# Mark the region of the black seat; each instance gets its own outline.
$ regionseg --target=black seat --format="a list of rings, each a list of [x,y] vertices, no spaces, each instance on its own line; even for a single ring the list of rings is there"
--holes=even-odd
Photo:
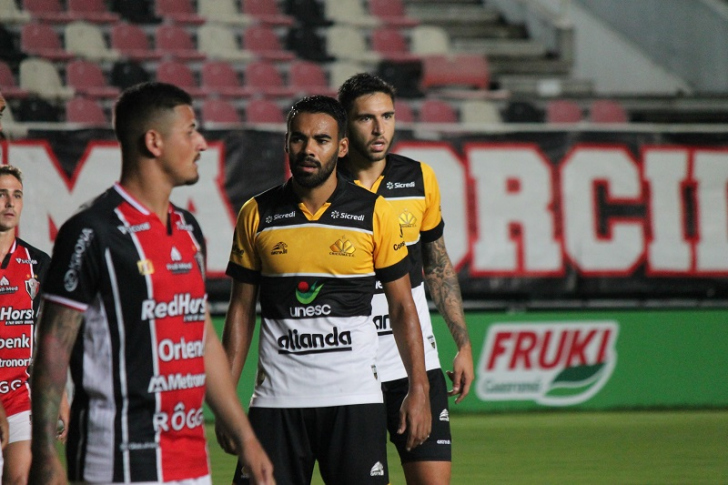
[[[150,75],[140,64],[133,61],[117,61],[112,67],[110,75],[110,81],[112,85],[117,87],[122,90],[137,84],[150,81],[151,77]]]
[[[12,111],[17,120],[23,122],[58,122],[60,118],[58,109],[48,101],[35,96],[31,96],[20,100],[16,110]]]

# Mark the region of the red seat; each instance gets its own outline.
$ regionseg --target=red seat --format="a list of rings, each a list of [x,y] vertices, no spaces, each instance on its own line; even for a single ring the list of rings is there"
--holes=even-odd
[[[76,20],[82,20],[95,23],[110,23],[119,21],[120,15],[116,13],[109,11],[102,0],[68,0],[68,14]]]
[[[246,121],[250,123],[285,123],[285,117],[280,107],[273,101],[262,99],[252,99],[247,104],[245,112]]]
[[[155,9],[157,15],[173,22],[194,25],[201,25],[207,20],[203,16],[198,15],[190,0],[156,0]]]
[[[22,0],[23,10],[30,12],[33,18],[38,20],[56,23],[64,23],[74,21],[74,17],[64,10],[60,0]]]
[[[256,61],[246,65],[245,70],[245,87],[253,93],[260,93],[265,96],[274,97],[291,97],[295,94],[296,90],[284,84],[282,77],[275,65],[265,61]]]
[[[108,84],[100,67],[93,62],[82,60],[75,60],[67,65],[66,72],[67,85],[73,87],[76,93],[93,98],[116,98],[120,92],[119,88],[112,86]]]
[[[590,120],[595,123],[625,123],[629,122],[629,116],[621,103],[615,100],[602,99],[604,100],[594,100],[590,107]]]
[[[77,97],[66,102],[66,122],[100,125],[108,125],[108,120],[103,109],[96,101],[87,98]]]
[[[293,25],[294,21],[293,17],[280,13],[276,0],[243,0],[243,13],[253,17],[261,23],[274,26],[285,26],[289,27]]]
[[[44,58],[53,61],[68,61],[75,56],[64,49],[58,35],[50,25],[37,23],[31,23],[23,26],[21,32],[21,50],[27,54]]]
[[[207,93],[198,86],[193,73],[187,65],[179,62],[167,60],[159,63],[157,70],[157,81],[175,85],[185,90],[193,97],[204,97]]]
[[[408,102],[398,98],[395,102],[395,117],[396,121],[400,122],[409,123],[415,122],[415,117],[412,108]]]
[[[29,91],[23,89],[18,86],[14,77],[12,71],[6,62],[0,60],[0,93],[6,98],[23,98],[29,96]]]
[[[296,96],[314,95],[316,94],[336,97],[338,91],[330,87],[325,73],[323,69],[319,64],[308,61],[295,61],[290,64],[289,71],[289,86],[296,90]]]
[[[189,33],[182,27],[175,25],[168,24],[162,25],[157,28],[155,37],[157,50],[164,56],[168,55],[182,61],[200,61],[206,59],[206,55],[197,50]]]
[[[583,117],[583,113],[581,108],[575,101],[562,99],[548,101],[546,108],[546,121],[550,123],[576,123],[582,121]]]
[[[429,123],[456,123],[458,120],[458,115],[455,109],[450,104],[445,101],[434,99],[427,99],[421,103],[419,114],[419,121]]]
[[[163,57],[160,52],[150,48],[148,39],[144,31],[137,25],[125,23],[116,23],[111,30],[111,47],[117,50],[125,57],[132,60],[141,61],[159,60]]]
[[[279,39],[277,35],[270,27],[259,25],[248,27],[243,34],[243,45],[246,50],[250,51],[257,57],[261,59],[273,61],[289,61],[295,59],[295,55],[292,51],[283,50]]]
[[[415,61],[421,59],[418,55],[411,53],[406,39],[400,30],[390,27],[382,27],[374,30],[371,37],[372,50],[378,53],[386,60],[397,62]]]
[[[412,27],[418,25],[419,21],[413,18],[407,17],[404,5],[401,0],[369,0],[369,12],[386,24],[399,27]]]
[[[253,94],[251,90],[244,87],[240,82],[238,74],[234,69],[231,64],[225,61],[209,61],[204,63],[201,69],[201,86],[204,91],[226,97],[244,97]]]
[[[489,85],[489,73],[487,61],[483,55],[467,54],[458,54],[456,55],[433,55],[423,56],[423,66],[421,88],[425,91],[434,87],[465,87],[481,89],[487,89]]]
[[[202,115],[202,121],[205,123],[239,123],[242,121],[240,116],[235,107],[227,101],[216,99],[208,99],[203,102],[201,113]]]

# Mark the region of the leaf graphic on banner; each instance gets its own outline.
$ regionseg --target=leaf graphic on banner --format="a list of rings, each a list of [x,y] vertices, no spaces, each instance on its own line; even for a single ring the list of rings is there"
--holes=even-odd
[[[596,382],[597,382],[601,371],[604,367],[606,363],[602,362],[597,364],[575,366],[566,368],[557,375],[552,382],[550,388],[546,394],[550,396],[560,396],[577,395],[584,392]]]

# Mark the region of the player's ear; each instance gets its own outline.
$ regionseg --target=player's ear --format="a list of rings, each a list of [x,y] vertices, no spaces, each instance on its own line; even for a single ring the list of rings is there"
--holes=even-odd
[[[155,158],[161,156],[162,151],[163,147],[163,139],[160,132],[156,130],[150,129],[144,135],[144,146],[145,150]]]
[[[348,153],[349,143],[349,141],[347,137],[343,137],[339,142],[339,150],[338,157],[341,158],[345,157]]]

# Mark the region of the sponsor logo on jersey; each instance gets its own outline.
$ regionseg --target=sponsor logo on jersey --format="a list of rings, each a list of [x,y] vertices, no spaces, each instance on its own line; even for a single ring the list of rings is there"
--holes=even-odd
[[[436,341],[434,335],[429,335],[427,338],[433,349],[437,348],[436,347]]]
[[[200,374],[186,374],[176,373],[176,374],[153,376],[150,380],[148,388],[148,393],[155,393],[169,391],[183,390],[201,387],[205,385],[206,376],[204,373]]]
[[[344,212],[340,212],[335,210],[330,213],[331,219],[340,219],[349,220],[364,221],[364,214],[359,215],[351,214]]]
[[[323,284],[319,284],[318,282],[314,282],[310,287],[307,281],[300,281],[297,286],[295,294],[298,301],[302,304],[307,305],[314,301],[323,287]]]
[[[383,315],[377,315],[372,318],[372,320],[377,330],[379,335],[386,335],[393,334],[389,323],[390,319],[388,313]]]
[[[192,268],[192,262],[183,262],[181,253],[177,248],[173,246],[171,250],[170,257],[173,263],[168,263],[166,266],[168,270],[174,274],[185,274],[190,272]]]
[[[476,393],[483,401],[509,401],[528,400],[548,406],[565,406],[583,403],[598,393],[610,378],[616,365],[616,344],[619,327],[617,323],[612,321],[590,322],[592,321],[562,323],[558,322],[540,323],[494,324],[489,327],[480,358]]]
[[[176,342],[171,339],[164,339],[158,343],[158,356],[161,361],[166,362],[198,358],[204,356],[204,341],[198,340],[188,342],[182,337],[179,342]]]
[[[0,320],[5,321],[5,325],[33,325],[33,309],[16,309],[11,306],[4,306],[0,308]]]
[[[287,245],[286,243],[281,241],[274,245],[273,249],[272,249],[270,254],[272,255],[276,255],[287,254]]]
[[[145,259],[137,262],[138,270],[141,275],[146,276],[151,275],[155,273],[153,262],[149,259]]]
[[[353,257],[353,253],[355,252],[355,248],[351,242],[347,240],[345,236],[342,237],[333,243],[330,247],[331,250],[330,255],[345,256]]]
[[[77,288],[78,282],[78,273],[81,267],[83,256],[90,244],[94,236],[93,230],[89,228],[83,228],[75,244],[73,249],[68,268],[64,276],[64,287],[68,292],[72,292]]]
[[[18,337],[6,338],[0,338],[0,350],[5,349],[9,349],[30,348],[31,344],[30,338],[26,335],[22,335]]]
[[[303,354],[320,353],[344,351],[352,351],[351,335],[350,331],[339,332],[338,327],[334,326],[331,332],[327,334],[319,333],[299,333],[297,329],[289,330],[287,334],[278,338],[279,354]]]
[[[10,294],[14,293],[18,291],[18,286],[12,286],[7,278],[8,277],[3,276],[0,280],[0,295],[5,294]]]
[[[384,476],[384,467],[382,463],[378,461],[374,465],[371,469],[370,472],[370,476]]]
[[[31,278],[25,281],[25,288],[32,301],[37,296],[40,288],[40,283],[36,278]]]
[[[23,381],[19,379],[17,379],[10,381],[0,381],[0,394],[6,394],[19,388],[23,385]]]
[[[386,186],[388,190],[407,188],[414,188],[415,186],[415,181],[401,183],[403,182],[394,182],[394,183],[390,181],[391,182],[387,182]]]
[[[393,250],[396,251],[397,251],[402,248],[406,245],[404,241],[402,241],[402,242],[394,244],[393,245]]]
[[[268,223],[282,219],[285,219],[294,218],[296,214],[295,210],[292,211],[287,213],[270,215],[266,217],[265,221]]]
[[[194,231],[194,227],[190,224],[185,224],[185,223],[181,221],[177,221],[176,226],[178,230],[183,230],[188,232],[192,232]]]
[[[406,208],[399,216],[399,223],[401,227],[415,227],[417,222],[417,218],[410,212]]]
[[[200,321],[204,320],[205,315],[207,295],[199,298],[192,298],[191,293],[175,294],[172,300],[159,302],[154,299],[143,300],[141,312],[141,321],[170,317],[184,316],[184,322]]]
[[[33,259],[30,259],[16,258],[16,262],[20,264],[34,264],[32,265],[38,264],[38,261]]]
[[[153,425],[155,432],[180,431],[184,429],[194,429],[204,424],[204,419],[203,408],[193,408],[186,411],[184,403],[180,402],[174,407],[174,413],[160,412],[156,412],[153,416]]]
[[[140,224],[134,225],[125,225],[127,224],[117,226],[117,228],[122,234],[135,233],[150,230],[152,225],[148,222],[145,222]]]
[[[32,358],[28,358],[24,359],[0,359],[0,368],[25,368],[29,367],[32,361]]]

